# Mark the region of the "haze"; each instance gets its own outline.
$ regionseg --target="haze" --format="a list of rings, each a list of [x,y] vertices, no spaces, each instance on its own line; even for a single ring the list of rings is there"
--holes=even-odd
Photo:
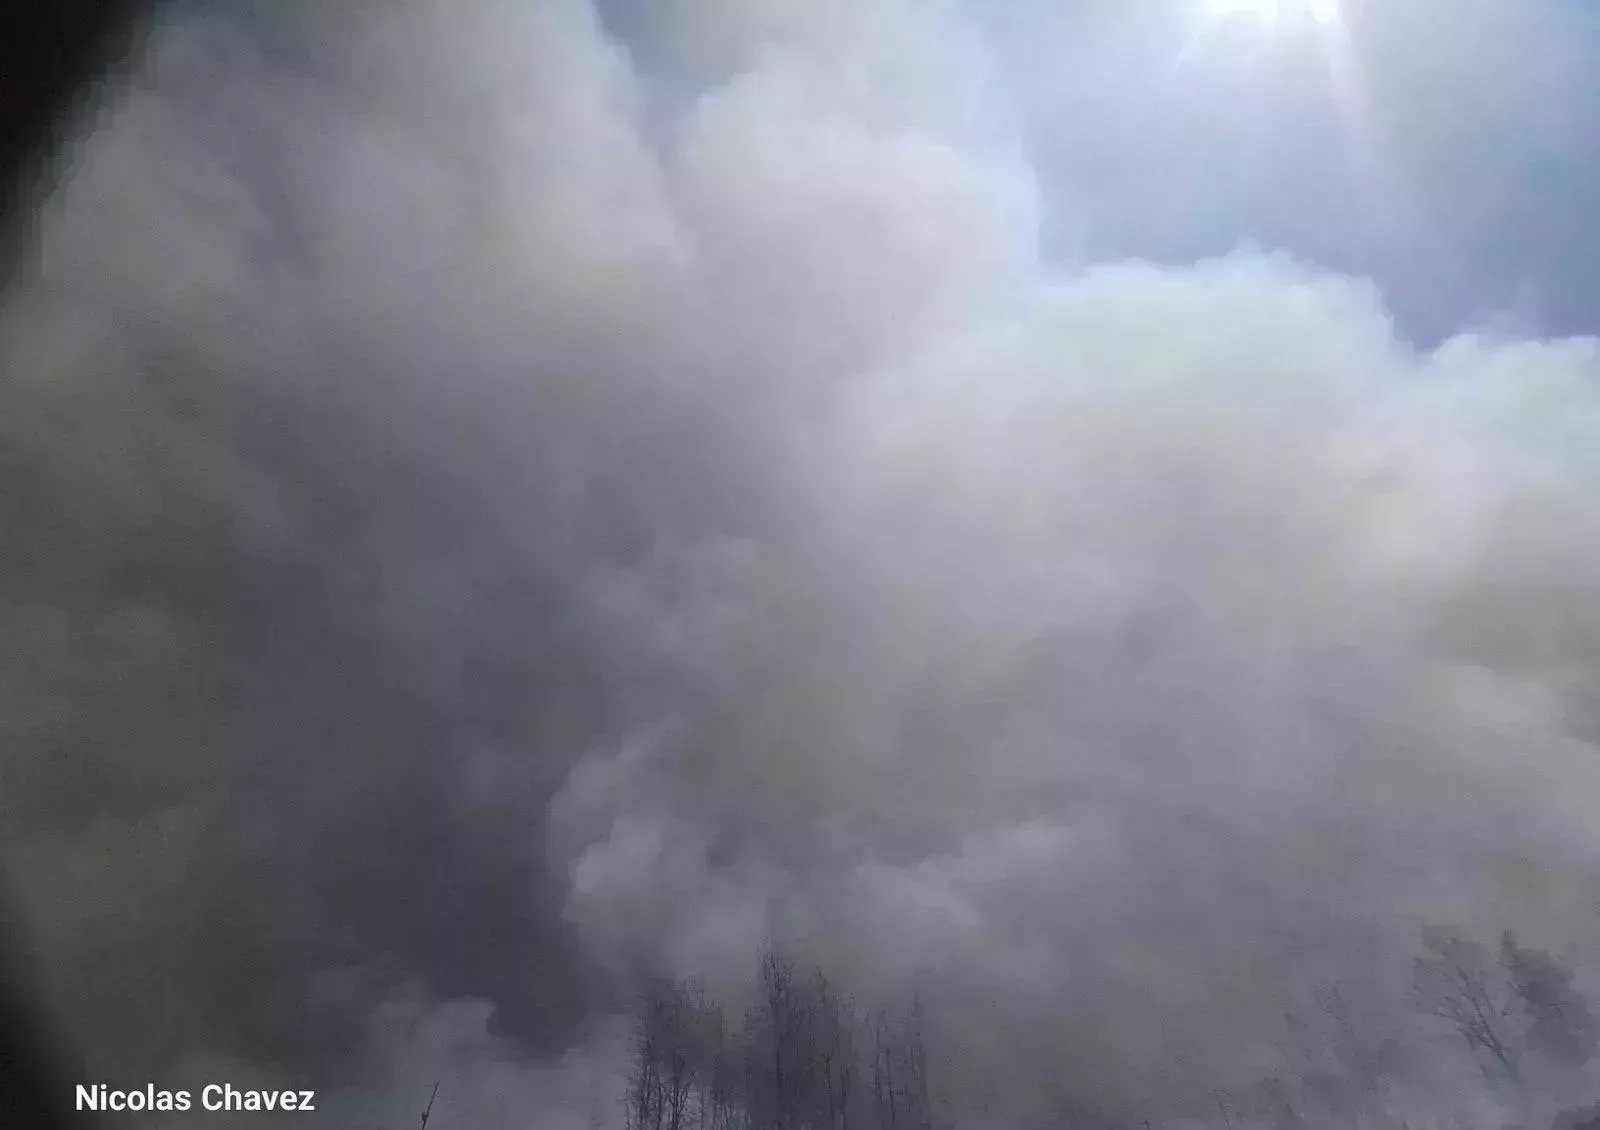
[[[439,1081],[433,1130],[637,1126],[640,994],[675,983],[736,1025],[776,954],[885,1016],[916,1006],[930,1087],[924,1123],[954,1130],[1162,1126],[1538,1127],[1600,1098],[1584,994],[1600,991],[1600,419],[1600,228],[1600,17],[1567,0],[1347,0],[1339,21],[1277,29],[1182,2],[964,4],[891,0],[234,1],[165,7],[138,60],[89,107],[36,224],[34,262],[0,310],[0,827],[32,973],[93,1082],[319,1088],[310,1128],[411,1125]],[[1429,970],[1485,959],[1514,1057],[1472,1040],[1430,994]],[[811,1125],[746,1097],[733,1105],[752,1130]]]

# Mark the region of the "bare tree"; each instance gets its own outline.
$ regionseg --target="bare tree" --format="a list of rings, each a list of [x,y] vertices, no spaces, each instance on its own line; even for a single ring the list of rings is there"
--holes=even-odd
[[[847,1130],[854,1123],[852,1105],[855,1098],[855,1080],[857,1074],[855,1028],[857,1023],[853,1004],[836,990],[824,973],[815,971],[808,985],[807,1029],[808,1071],[815,1098],[814,1123],[830,1130]]]
[[[913,995],[912,1001],[900,1024],[901,1053],[905,1086],[907,1124],[918,1130],[926,1130],[932,1125],[932,1116],[921,995]]]
[[[657,1018],[647,990],[643,1010],[635,1029],[632,1062],[632,1069],[627,1096],[626,1123],[628,1130],[660,1130],[662,1105],[658,1065],[661,1045],[664,1035],[657,1026]]]
[[[426,1130],[427,1125],[439,1090],[440,1082],[436,1080],[427,1105],[421,1115],[420,1122],[421,1130]]]
[[[1520,946],[1510,930],[1502,935],[1500,961],[1509,977],[1517,1008],[1528,1024],[1525,1040],[1529,1050],[1543,1057],[1545,1063],[1558,1069],[1571,1071],[1580,1068],[1591,1059],[1600,1043],[1600,1022],[1591,1011],[1584,995],[1572,986],[1573,974],[1546,952]]]
[[[790,1130],[795,1122],[802,1054],[799,1041],[802,1035],[801,1006],[794,963],[774,947],[763,953],[759,966],[757,1000],[746,1022],[747,1052],[747,1109],[757,1130]]]
[[[1417,958],[1414,967],[1414,987],[1419,1004],[1431,1014],[1449,1021],[1474,1053],[1486,1053],[1500,1075],[1513,1082],[1520,1081],[1520,1041],[1507,1019],[1515,1005],[1512,987],[1481,945],[1462,938],[1452,931],[1431,929],[1424,932],[1423,943],[1429,954]],[[1481,1063],[1487,1077],[1495,1077],[1488,1064]]]
[[[884,1010],[877,1011],[870,1020],[872,1097],[877,1126],[884,1130],[927,1130],[932,1124],[929,1075],[920,998],[915,997],[904,1015],[896,1017]]]
[[[920,1000],[898,1018],[885,1009],[867,1015],[820,970],[802,971],[795,961],[774,947],[761,955],[755,993],[741,1024],[734,1028],[696,985],[653,980],[641,995],[626,1101],[628,1130],[927,1130],[932,1124],[929,1075]]]
[[[874,1111],[877,1125],[885,1130],[898,1130],[898,1103],[899,1087],[893,1035],[888,1017],[880,1010],[874,1014],[871,1023],[872,1055],[871,1079]]]
[[[724,1034],[721,1012],[707,1002],[702,989],[694,983],[651,979],[644,985],[635,1033],[627,1106],[629,1130],[722,1130],[728,1129]]]

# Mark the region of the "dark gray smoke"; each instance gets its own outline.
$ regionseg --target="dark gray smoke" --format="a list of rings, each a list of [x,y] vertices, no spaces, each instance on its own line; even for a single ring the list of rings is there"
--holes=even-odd
[[[1245,255],[1184,269],[1128,264],[1052,271],[1037,252],[1044,205],[1001,97],[998,64],[951,14],[906,0],[686,0],[598,12],[582,1],[407,0],[390,4],[240,3],[169,12],[134,80],[85,125],[63,186],[40,217],[38,266],[7,300],[0,323],[0,825],[47,998],[107,1083],[302,1080],[324,1091],[331,1126],[399,1125],[442,1078],[437,1127],[610,1126],[629,988],[639,973],[695,978],[735,1005],[763,946],[777,940],[869,995],[922,994],[955,1125],[1031,1127],[1072,1109],[1116,1119],[1218,1120],[1216,1100],[1284,1071],[1319,986],[1339,985],[1374,1042],[1400,1030],[1412,1052],[1390,1096],[1393,1117],[1492,1126],[1510,1118],[1456,1038],[1409,999],[1420,927],[1444,921],[1491,943],[1505,927],[1579,967],[1599,970],[1600,400],[1595,343],[1455,339],[1428,353],[1402,343],[1372,288],[1279,258]],[[1551,1103],[1600,1093],[1578,1076]]]

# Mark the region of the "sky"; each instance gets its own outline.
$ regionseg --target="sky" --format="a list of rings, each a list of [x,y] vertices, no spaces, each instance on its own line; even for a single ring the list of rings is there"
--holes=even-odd
[[[1049,200],[1043,243],[1053,260],[1077,264],[1128,257],[1180,265],[1249,246],[1290,251],[1325,268],[1377,280],[1405,335],[1427,345],[1484,323],[1520,334],[1593,334],[1599,318],[1591,202],[1600,194],[1600,173],[1586,140],[1600,130],[1599,18],[1584,0],[1461,0],[1346,0],[1333,34],[1266,33],[1250,17],[1219,20],[1203,1],[1150,0],[1143,3],[1020,1],[959,7],[996,61],[992,81]],[[654,63],[660,46],[641,33],[641,0],[610,0],[600,6],[612,29]]]
[[[1576,0],[1351,0],[1327,23],[1288,0],[1276,20],[1188,1],[966,4],[897,0],[232,1],[166,7],[133,68],[88,109],[33,233],[35,260],[0,306],[0,833],[36,984],[97,1079],[183,1086],[218,1078],[319,1087],[329,1127],[392,1125],[441,1082],[436,1126],[588,1128],[611,1117],[631,993],[642,975],[694,978],[734,1009],[765,945],[803,954],[867,1000],[924,997],[951,1126],[1021,1130],[1087,1111],[1107,1125],[1209,1126],[1217,1103],[1290,1069],[1285,1017],[1313,1016],[1318,987],[1339,984],[1375,1042],[1401,1032],[1413,1054],[1386,1098],[1394,1120],[1496,1128],[1600,1095],[1590,1074],[1508,1097],[1408,995],[1422,928],[1449,924],[1490,945],[1508,928],[1600,986],[1600,461],[1600,219],[1600,12]]]
[[[1163,5],[993,5],[989,17],[1029,63],[1016,70],[1040,167],[1056,190],[1083,213],[1077,253],[1092,258],[1135,256],[1176,263],[1225,252],[1241,241],[1288,250],[1330,269],[1376,279],[1407,334],[1427,344],[1498,316],[1518,332],[1558,335],[1593,333],[1598,319],[1592,207],[1600,182],[1592,150],[1600,104],[1600,16],[1583,0],[1349,1],[1336,34],[1280,36],[1275,44],[1245,25],[1203,36],[1175,66],[1172,28],[1194,23],[1193,4]],[[1039,33],[1039,21],[1054,20],[1052,34]]]

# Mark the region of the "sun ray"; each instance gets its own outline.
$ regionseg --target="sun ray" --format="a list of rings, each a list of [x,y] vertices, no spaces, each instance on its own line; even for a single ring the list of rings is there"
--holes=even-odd
[[[1342,0],[1201,0],[1211,21],[1250,19],[1271,25],[1302,18],[1324,28],[1343,24]]]
[[[1266,16],[1274,15],[1281,6],[1281,0],[1207,0],[1209,6],[1216,15],[1248,14]]]

